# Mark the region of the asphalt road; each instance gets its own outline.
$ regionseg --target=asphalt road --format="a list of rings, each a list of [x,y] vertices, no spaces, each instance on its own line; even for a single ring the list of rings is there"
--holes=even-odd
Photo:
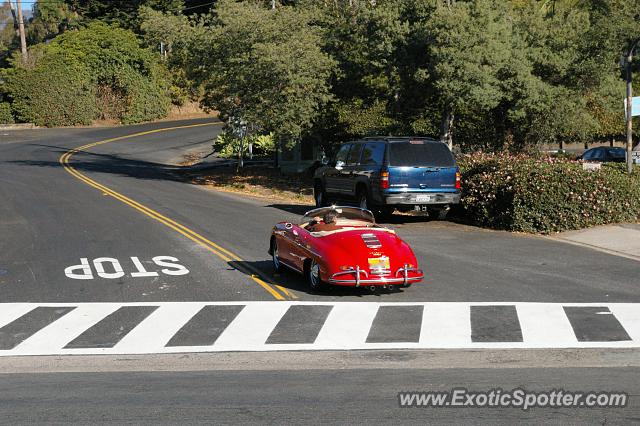
[[[184,152],[210,143],[221,127],[196,121],[111,128],[0,131],[0,303],[17,303],[0,314],[0,323],[26,313],[36,305],[56,303],[63,305],[41,307],[0,330],[0,350],[13,348],[33,333],[67,315],[92,316],[85,303],[114,302],[99,306],[105,319],[73,341],[77,347],[113,344],[149,314],[168,320],[174,307],[163,302],[265,302],[278,300],[320,302],[461,302],[452,308],[471,309],[471,330],[476,339],[519,340],[518,327],[494,325],[495,321],[516,318],[515,308],[490,305],[544,301],[551,310],[563,308],[573,328],[557,330],[551,325],[548,335],[557,337],[562,332],[582,341],[631,339],[609,311],[620,314],[612,303],[640,303],[638,262],[543,238],[484,230],[457,224],[397,216],[389,224],[412,246],[427,275],[425,282],[404,291],[379,294],[363,289],[335,289],[324,294],[310,293],[301,277],[289,272],[273,276],[267,247],[271,226],[280,220],[296,220],[306,207],[265,199],[243,197],[190,185],[177,164]],[[582,390],[618,389],[638,397],[636,350],[622,351],[615,364],[571,369],[571,358],[578,363],[585,355],[579,349],[561,363],[530,364],[527,368],[508,369],[499,364],[471,370],[460,368],[423,370],[419,368],[336,371],[334,363],[308,362],[302,371],[221,371],[204,366],[202,372],[160,373],[149,363],[148,372],[112,373],[69,372],[4,374],[0,379],[0,423],[110,422],[114,423],[289,422],[367,422],[512,423],[519,419],[533,423],[632,423],[640,418],[637,402],[623,409],[536,409],[525,413],[516,409],[397,409],[397,391],[447,389],[460,385],[478,389],[525,387],[536,391],[560,387]],[[363,338],[394,339],[379,323],[400,324],[408,315],[419,319],[423,312],[397,306],[385,310]],[[305,327],[286,326],[273,315],[269,318],[280,331],[279,340],[301,333],[307,337],[321,330],[300,318],[301,308],[289,318],[300,319]],[[229,322],[228,313],[236,310],[206,309],[197,320]],[[50,364],[55,372],[58,360],[37,358],[32,365]],[[196,330],[184,340],[212,337]],[[627,309],[627,320],[637,325],[637,314]],[[308,308],[315,315],[330,315],[326,309]],[[563,307],[575,303],[592,303],[595,307]],[[416,328],[398,330],[416,338]],[[95,340],[101,329],[108,340]],[[463,307],[476,301],[486,307]],[[71,151],[102,140],[106,143]],[[156,132],[171,125],[184,128]],[[92,371],[101,371],[99,356]],[[143,131],[139,136],[111,140]],[[40,335],[39,344],[50,342]]]
[[[495,369],[422,370],[336,370],[215,372],[113,373],[14,375],[4,376],[0,396],[1,422],[8,424],[44,423],[49,424],[77,423],[142,424],[436,424],[528,424],[623,425],[636,424],[640,419],[637,399],[640,389],[634,371],[614,368],[580,369],[533,369],[504,369],[498,376]],[[594,389],[595,382],[599,390],[615,392],[624,389],[635,398],[624,408],[532,408],[526,411],[519,408],[439,407],[399,407],[398,393],[404,391],[449,391],[453,388],[466,388],[472,391],[487,391],[498,388],[508,391],[518,388],[536,392],[558,390],[586,392]]]
[[[181,151],[209,142],[221,128],[215,125],[160,132],[106,143],[72,155],[70,166],[93,180],[186,227],[241,258],[236,264],[258,270],[301,300],[413,301],[594,302],[640,302],[638,262],[546,239],[477,229],[447,222],[433,222],[398,216],[389,224],[411,244],[428,276],[424,283],[411,289],[381,296],[364,290],[340,289],[321,295],[308,293],[304,280],[289,272],[273,278],[267,248],[271,226],[281,220],[296,220],[308,207],[266,200],[241,197],[187,184],[175,165]],[[0,232],[4,237],[0,242],[0,299],[6,302],[83,302],[255,300],[276,300],[275,296],[231,264],[172,228],[66,173],[58,159],[68,150],[92,142],[172,125],[164,123],[113,129],[60,129],[4,133],[0,143],[0,200]],[[117,258],[126,276],[114,279],[73,280],[64,275],[64,270],[86,258],[89,262],[100,257]],[[175,256],[190,272],[183,276],[130,277],[135,267],[132,257],[153,268],[154,256]],[[285,298],[290,299],[284,291],[275,290]]]

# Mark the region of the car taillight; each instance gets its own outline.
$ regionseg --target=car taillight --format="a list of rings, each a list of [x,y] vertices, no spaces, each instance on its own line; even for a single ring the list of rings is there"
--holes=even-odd
[[[389,187],[389,172],[387,171],[382,171],[380,175],[380,188],[383,189],[388,189]]]
[[[461,174],[458,170],[456,173],[456,176],[455,189],[461,189]]]

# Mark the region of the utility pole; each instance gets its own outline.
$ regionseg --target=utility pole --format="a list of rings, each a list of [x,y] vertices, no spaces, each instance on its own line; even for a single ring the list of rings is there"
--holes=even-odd
[[[18,21],[18,27],[20,39],[22,56],[23,63],[27,59],[28,55],[26,43],[26,39],[25,32],[23,16],[21,4],[21,0],[16,0],[17,13]]]
[[[640,41],[640,40],[636,40],[631,46],[625,58],[626,68],[626,131],[627,135],[626,148],[626,156],[627,172],[631,174],[633,170],[632,147],[633,149],[632,126],[633,117],[632,112],[632,63],[634,51]]]
[[[9,1],[10,8],[13,19],[15,33],[18,38],[20,34],[19,30],[17,14],[15,7],[12,1]]]

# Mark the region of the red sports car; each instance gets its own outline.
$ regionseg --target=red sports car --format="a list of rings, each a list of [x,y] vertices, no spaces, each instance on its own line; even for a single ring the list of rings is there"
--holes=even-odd
[[[366,287],[374,290],[379,287],[391,289],[395,286],[408,287],[412,284],[423,280],[424,274],[418,267],[415,255],[409,245],[396,235],[395,231],[377,225],[371,211],[353,207],[339,207],[333,206],[312,210],[306,213],[299,224],[280,222],[273,227],[269,252],[272,256],[274,269],[278,272],[285,267],[305,275],[312,290],[318,290],[326,284],[345,286]]]

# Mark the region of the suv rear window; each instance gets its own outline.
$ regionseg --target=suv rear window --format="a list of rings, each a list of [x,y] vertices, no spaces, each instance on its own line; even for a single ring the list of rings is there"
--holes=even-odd
[[[434,142],[419,140],[414,141],[400,142],[394,142],[389,144],[389,163],[392,166],[409,167],[423,166],[438,167],[450,167],[455,166],[455,161],[451,152],[445,144],[440,142]]]

